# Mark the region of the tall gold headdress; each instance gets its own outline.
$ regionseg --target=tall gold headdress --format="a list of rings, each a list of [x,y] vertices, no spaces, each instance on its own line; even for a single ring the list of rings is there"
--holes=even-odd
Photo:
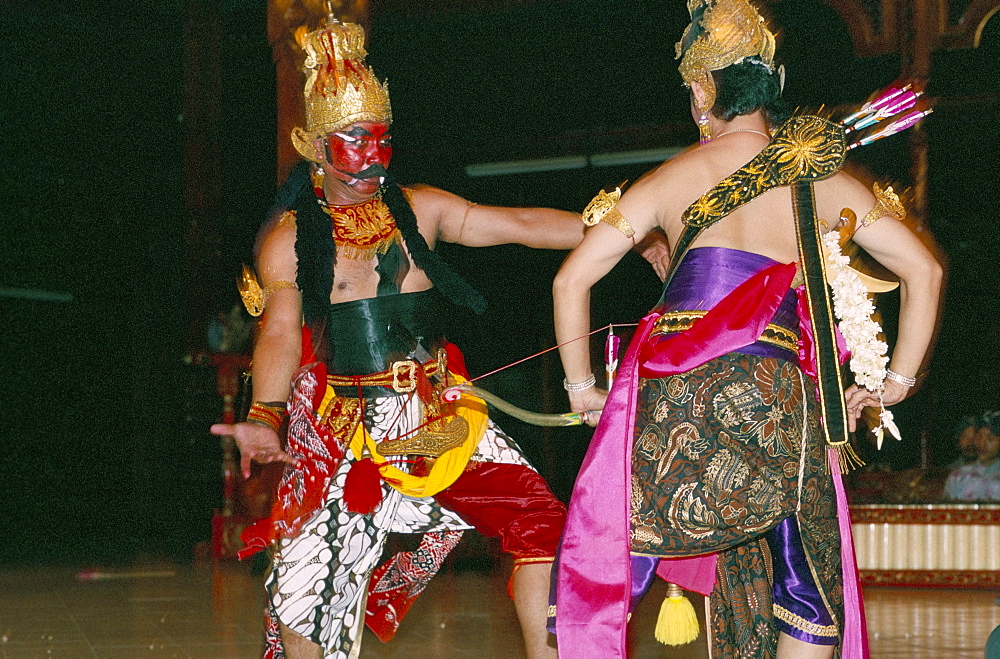
[[[291,139],[298,152],[306,158],[315,162],[322,161],[321,154],[317,153],[313,143],[315,139],[340,130],[353,123],[363,121],[392,123],[392,116],[387,83],[380,83],[371,69],[365,62],[364,29],[358,24],[340,22],[331,15],[321,28],[307,33],[304,26],[297,31],[296,38],[305,53],[303,68],[306,78],[304,93],[306,128],[297,127],[292,130]]]
[[[688,0],[687,4],[691,20],[676,47],[676,58],[681,59],[679,70],[686,86],[690,86],[692,82],[698,82],[706,93],[706,99],[698,109],[708,112],[715,104],[716,91],[711,72],[725,68],[755,55],[767,66],[772,66],[775,48],[775,38],[762,17],[748,0]]]

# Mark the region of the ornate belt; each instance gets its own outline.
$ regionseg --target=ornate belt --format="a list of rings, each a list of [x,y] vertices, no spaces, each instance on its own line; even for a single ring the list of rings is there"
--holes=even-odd
[[[378,387],[389,388],[398,393],[410,393],[417,389],[418,373],[421,369],[427,377],[440,373],[446,372],[445,353],[442,349],[439,353],[438,359],[422,364],[414,360],[401,360],[394,362],[389,369],[377,373],[362,375],[338,375],[332,374],[327,376],[327,384],[334,387]]]
[[[665,313],[656,321],[652,335],[657,335],[683,332],[690,328],[695,321],[703,317],[708,312],[704,311],[677,311]],[[799,337],[797,333],[783,326],[773,323],[769,323],[763,333],[757,340],[789,351],[797,354]]]
[[[327,375],[327,384],[336,391],[336,387],[376,387],[391,388],[395,393],[406,394],[417,391],[421,376],[433,392],[424,401],[423,424],[414,434],[397,439],[385,440],[378,444],[378,451],[381,456],[398,455],[419,455],[434,458],[464,443],[469,435],[470,426],[464,418],[455,414],[440,398],[441,386],[430,383],[429,378],[435,374],[447,372],[446,352],[440,349],[437,359],[422,364],[414,360],[402,360],[394,362],[390,368],[382,372],[359,376]]]

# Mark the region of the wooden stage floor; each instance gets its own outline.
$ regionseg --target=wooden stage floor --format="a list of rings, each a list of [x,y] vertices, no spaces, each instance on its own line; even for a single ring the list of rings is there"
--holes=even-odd
[[[260,656],[261,575],[253,572],[248,565],[207,563],[192,565],[143,565],[128,570],[108,571],[103,578],[79,581],[79,570],[67,567],[0,569],[0,657],[117,657],[251,658]],[[516,658],[523,656],[517,622],[504,588],[506,576],[500,568],[487,573],[450,568],[439,574],[415,604],[394,642],[384,645],[367,631],[361,657]],[[1000,608],[995,591],[871,588],[865,592],[871,649],[874,657],[925,658],[982,658],[987,637],[1000,622]],[[637,610],[633,624],[633,657],[707,658],[703,639],[681,649],[668,649],[652,640],[652,630],[662,594],[660,582]]]

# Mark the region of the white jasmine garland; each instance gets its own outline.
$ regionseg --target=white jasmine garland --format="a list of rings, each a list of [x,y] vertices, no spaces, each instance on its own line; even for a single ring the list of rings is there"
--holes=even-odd
[[[897,440],[901,439],[897,426],[893,423],[893,414],[881,403],[888,360],[886,343],[878,338],[881,329],[878,323],[872,318],[875,308],[866,288],[854,270],[849,267],[850,260],[840,251],[838,231],[830,231],[823,236],[828,281],[833,293],[834,313],[838,320],[838,326],[851,353],[850,366],[857,384],[878,395],[881,409],[878,426],[872,430],[880,450],[886,429]]]

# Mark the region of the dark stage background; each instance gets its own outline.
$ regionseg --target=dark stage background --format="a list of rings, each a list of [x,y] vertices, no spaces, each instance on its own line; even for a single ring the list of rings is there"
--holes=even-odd
[[[204,133],[185,113],[186,58],[201,45],[184,1],[76,3],[1,1],[0,208],[4,216],[0,242],[0,435],[4,448],[0,464],[1,562],[118,562],[149,554],[188,558],[195,544],[209,540],[211,515],[221,498],[220,447],[206,429],[221,414],[213,370],[196,357],[208,350],[208,324],[236,304],[235,279],[275,188],[275,80],[262,0],[219,2],[212,60],[222,83],[206,101],[217,114],[216,128],[204,137],[217,152],[224,211],[201,217],[185,201],[184,164],[193,154],[190,137]],[[407,13],[373,4],[369,62],[390,82],[395,119],[395,171],[401,181],[435,184],[483,203],[554,206],[579,211],[599,188],[639,176],[648,164],[470,179],[466,164],[686,145],[696,139],[672,51],[687,18],[683,2],[564,0],[501,9]],[[997,406],[998,275],[994,221],[996,146],[1000,137],[1000,18],[987,24],[979,49],[937,52],[929,94],[945,97],[926,125],[930,141],[930,226],[950,266],[945,315],[929,379],[922,393],[896,408],[906,439],[877,453],[864,445],[865,459],[903,470],[919,464],[918,437],[927,437],[930,463],[945,464],[955,456],[950,429],[959,416]],[[490,311],[483,318],[465,318],[458,333],[473,372],[482,373],[552,345],[550,281],[565,254],[510,247],[473,250],[446,245],[441,251],[490,299]],[[843,19],[819,0],[784,0],[771,5],[781,34],[779,56],[789,69],[786,93],[800,106],[855,104],[899,74],[898,56],[856,59]],[[499,417],[565,499],[590,435],[585,429],[542,431]],[[643,261],[634,256],[621,264],[595,293],[595,323],[632,322],[658,298],[658,283]],[[483,384],[525,407],[554,411],[565,407],[559,366],[551,355],[495,376]],[[857,152],[857,163],[881,178],[910,184],[906,137],[896,137]],[[52,300],[25,299],[24,290],[65,294]],[[879,302],[889,313],[896,303],[891,293]]]

